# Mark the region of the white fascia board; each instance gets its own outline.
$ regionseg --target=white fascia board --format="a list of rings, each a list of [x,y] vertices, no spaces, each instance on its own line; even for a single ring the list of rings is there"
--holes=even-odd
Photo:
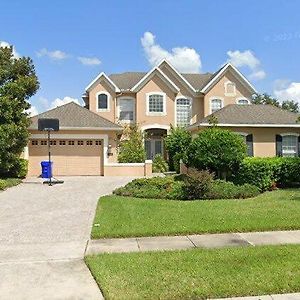
[[[243,123],[239,124],[229,124],[221,123],[223,124],[218,124],[215,126],[220,127],[255,127],[260,128],[258,127],[267,128],[300,128],[300,124],[247,124]],[[197,124],[189,126],[187,129],[190,130],[196,128],[203,127],[207,127],[214,126],[213,124],[205,123],[200,123],[202,124]]]
[[[165,59],[163,59],[158,65],[157,67],[160,68],[160,66],[164,63],[166,63],[175,74],[179,77],[181,81],[187,85],[193,93],[196,93],[197,91],[182,75],[178,72],[172,64]]]
[[[92,86],[99,80],[100,80],[102,76],[103,77],[108,81],[110,85],[114,88],[115,92],[120,92],[120,90],[112,80],[103,72],[101,72],[86,88],[86,89],[84,90],[89,91]]]
[[[176,85],[176,84],[171,81],[172,80],[165,75],[158,67],[155,67],[149,71],[131,90],[133,92],[138,92],[138,91],[142,85],[151,79],[155,72],[159,72],[157,73],[161,76],[159,77],[164,80],[174,91],[179,92],[180,90]]]
[[[257,93],[256,89],[254,87],[242,73],[235,67],[232,64],[228,63],[222,67],[219,72],[211,81],[209,81],[207,85],[200,90],[201,93],[206,93],[220,78],[227,70],[228,68],[232,68],[233,70],[243,81],[242,83],[253,93]]]

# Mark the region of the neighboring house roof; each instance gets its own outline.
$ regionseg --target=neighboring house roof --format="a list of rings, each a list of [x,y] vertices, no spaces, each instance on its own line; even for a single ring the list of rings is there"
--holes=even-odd
[[[217,118],[218,126],[229,126],[260,127],[300,127],[300,125],[297,121],[299,114],[295,113],[276,107],[272,105],[262,105],[264,104],[256,105],[254,104],[250,105],[246,105],[230,104],[210,115],[206,117],[200,121],[193,124],[188,127],[190,129],[209,125],[209,121],[212,115]]]
[[[162,77],[163,76],[167,83],[171,83],[171,85],[176,86],[162,71],[160,67],[165,64],[169,66],[169,69],[178,76],[176,77],[189,87],[194,92],[198,92],[205,93],[217,83],[220,78],[227,70],[231,70],[236,77],[240,80],[243,85],[253,93],[256,93],[256,91],[249,81],[244,77],[242,73],[237,70],[234,66],[228,63],[221,67],[217,72],[213,73],[206,73],[202,74],[198,73],[179,73],[168,61],[164,59],[158,65],[148,72],[128,72],[122,73],[112,74],[108,76],[102,72],[86,87],[86,91],[89,91],[93,85],[99,81],[103,80],[107,80],[108,82],[116,92],[125,91],[132,91],[134,92],[139,83],[143,83],[143,81],[148,79],[148,75],[153,74],[154,70],[161,72]]]
[[[31,118],[30,119],[32,122],[29,129],[38,129],[38,118],[55,118],[59,119],[61,129],[91,129],[114,130],[122,130],[122,127],[114,123],[79,105],[73,102],[71,102],[66,104],[47,111]]]

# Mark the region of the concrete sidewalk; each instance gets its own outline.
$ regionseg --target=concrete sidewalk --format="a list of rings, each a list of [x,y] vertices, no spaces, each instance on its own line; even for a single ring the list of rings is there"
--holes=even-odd
[[[296,230],[294,231],[280,231],[260,232],[238,233],[212,234],[178,236],[143,237],[131,238],[120,238],[108,239],[90,240],[87,248],[86,255],[101,253],[139,252],[144,251],[174,250],[198,248],[215,248],[237,246],[250,246],[271,245],[294,244],[300,244],[300,230]]]

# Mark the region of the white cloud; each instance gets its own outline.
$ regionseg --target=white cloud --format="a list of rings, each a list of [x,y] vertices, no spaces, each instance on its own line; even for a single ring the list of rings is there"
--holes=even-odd
[[[172,48],[170,52],[164,49],[158,44],[155,43],[155,36],[150,32],[145,32],[143,37],[141,38],[141,42],[145,52],[147,58],[149,62],[152,67],[158,64],[161,60],[166,59],[179,71],[189,73],[195,73],[200,72],[201,68],[201,60],[200,56],[195,49],[186,47],[178,47]]]
[[[254,80],[261,80],[265,78],[266,76],[266,74],[264,70],[259,70],[257,71],[252,71],[254,72],[249,75],[249,77],[248,75],[249,79]]]
[[[251,50],[246,50],[242,52],[238,50],[234,50],[236,51],[227,51],[228,58],[227,62],[229,62],[235,66],[236,67],[248,67],[251,71],[251,72],[248,76],[250,79],[255,80],[260,80],[265,78],[266,76],[266,72],[262,69],[260,60],[259,60]]]
[[[4,41],[0,41],[0,48],[10,47],[11,46],[8,42]],[[17,52],[15,47],[13,45],[13,54],[14,58],[20,58],[20,54]]]
[[[285,87],[283,86],[279,87],[275,87],[274,92],[275,97],[282,101],[287,100],[293,100],[298,102],[299,104],[300,102],[300,82],[291,82],[290,84]]]
[[[38,111],[36,107],[32,105],[31,106],[28,110],[25,111],[29,114],[30,117],[36,116],[34,115],[38,115]]]
[[[94,57],[77,57],[77,58],[83,65],[87,65],[91,66],[96,65],[100,65],[101,63],[101,62],[98,58]]]
[[[61,60],[65,59],[69,57],[69,55],[64,52],[60,50],[49,51],[45,48],[44,48],[37,52],[37,56],[39,57],[43,57],[45,56],[51,58],[49,59],[57,60]]]
[[[74,102],[80,105],[80,103],[78,99],[77,98],[73,98],[68,96],[65,96],[63,99],[59,98],[57,98],[50,103],[50,109],[72,102]]]

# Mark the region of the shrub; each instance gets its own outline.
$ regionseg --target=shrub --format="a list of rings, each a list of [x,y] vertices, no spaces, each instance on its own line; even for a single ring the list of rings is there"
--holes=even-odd
[[[210,190],[212,186],[213,180],[213,175],[206,170],[199,171],[195,169],[191,168],[188,171],[188,175],[184,177],[184,181],[185,185],[184,187],[185,193],[188,199],[199,199],[203,198],[205,194],[207,194]]]
[[[269,190],[275,180],[274,175],[274,169],[273,165],[270,160],[256,157],[251,158],[245,158],[240,165],[238,173],[234,176],[234,182],[238,184],[242,184],[246,183],[257,186],[261,191]]]
[[[232,172],[236,170],[246,155],[246,145],[242,137],[231,131],[214,127],[203,130],[191,143],[187,151],[187,164],[198,169],[209,169],[211,172],[215,172],[220,177],[226,177]]]
[[[123,163],[141,163],[145,161],[146,157],[142,133],[139,128],[138,125],[129,125],[125,127],[123,132],[122,139],[119,144],[118,162]]]
[[[19,158],[15,160],[13,164],[8,171],[4,172],[1,172],[1,177],[7,178],[11,177],[12,178],[25,178],[27,174],[28,168],[28,160],[21,158]]]
[[[169,164],[170,170],[175,170],[178,174],[179,172],[179,165],[180,159],[184,159],[185,161],[186,154],[186,150],[190,144],[192,140],[192,138],[191,133],[184,128],[182,127],[171,127],[170,132],[170,133],[165,139],[165,144],[169,157]]]
[[[276,185],[283,187],[288,187],[298,185],[300,184],[300,157],[284,157],[264,158],[260,158],[256,157],[254,158],[248,158],[244,159],[240,166],[239,171],[235,175],[233,181],[240,184],[247,183],[258,186],[261,191],[263,191],[270,189]]]
[[[162,173],[168,171],[168,165],[167,163],[162,156],[163,155],[158,154],[154,156],[152,167],[152,172],[157,173]]]
[[[166,177],[157,177],[136,179],[132,181],[125,186],[114,190],[113,194],[124,196],[128,196],[140,198],[146,198],[169,199],[184,199],[185,197],[183,189],[183,182],[179,181],[174,181],[174,176],[168,176]]]
[[[235,185],[234,183],[226,181],[220,180],[215,180],[212,185],[211,189],[210,190],[204,197],[204,198],[209,199],[238,199],[243,198],[243,199],[252,197],[256,196],[260,193],[259,188],[253,185],[248,184],[240,185]]]
[[[0,179],[0,190],[5,190],[7,188],[17,185],[21,183],[21,179],[15,178],[8,178],[6,179]]]

